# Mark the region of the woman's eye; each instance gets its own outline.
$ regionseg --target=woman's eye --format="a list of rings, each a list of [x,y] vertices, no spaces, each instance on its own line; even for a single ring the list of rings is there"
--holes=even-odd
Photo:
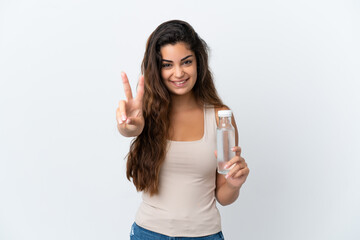
[[[172,65],[168,63],[167,63],[163,63],[162,66],[164,68],[168,68]]]
[[[192,60],[187,60],[183,62],[185,63],[183,64],[188,65],[192,63]]]

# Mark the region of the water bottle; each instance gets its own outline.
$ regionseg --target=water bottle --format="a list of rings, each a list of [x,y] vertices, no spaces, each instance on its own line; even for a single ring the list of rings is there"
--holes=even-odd
[[[218,111],[219,123],[217,130],[217,169],[218,173],[223,174],[227,174],[229,171],[229,169],[224,169],[224,167],[228,161],[232,159],[235,155],[235,152],[232,151],[231,148],[235,147],[235,130],[231,123],[232,111],[230,110],[222,110]]]

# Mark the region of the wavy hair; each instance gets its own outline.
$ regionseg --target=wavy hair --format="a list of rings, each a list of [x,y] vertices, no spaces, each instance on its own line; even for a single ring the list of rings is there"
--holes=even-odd
[[[160,52],[161,47],[168,44],[175,44],[181,42],[186,43],[195,54],[197,65],[197,80],[192,90],[197,101],[201,104],[207,104],[219,107],[224,106],[216,91],[213,81],[212,75],[208,65],[208,47],[205,41],[201,39],[191,26],[186,22],[178,20],[172,20],[163,23],[157,27],[147,40],[146,48],[142,64],[142,72],[144,79],[143,115],[145,120],[145,125],[141,134],[132,140],[127,158],[127,176],[128,180],[132,180],[137,190],[148,192],[152,195],[158,193],[159,178],[161,167],[166,155],[167,149],[167,139],[169,136],[169,126],[170,124],[169,113],[171,109],[171,96],[161,77],[161,64],[162,58]]]

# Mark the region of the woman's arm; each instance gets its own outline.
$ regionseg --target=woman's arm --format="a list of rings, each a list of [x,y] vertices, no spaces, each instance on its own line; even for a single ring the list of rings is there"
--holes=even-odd
[[[228,168],[232,167],[228,174],[225,175],[217,173],[216,182],[216,189],[215,195],[218,202],[223,206],[228,205],[234,202],[238,198],[241,186],[245,182],[247,177],[249,173],[249,168],[248,168],[244,158],[241,157],[241,149],[238,145],[238,133],[236,123],[233,115],[232,118],[232,123],[235,129],[235,145],[233,149],[236,153],[235,157],[230,160],[227,165]],[[225,106],[224,108],[216,110],[216,115],[217,125],[219,124],[218,119],[218,113],[217,115],[218,110],[229,110]],[[218,154],[215,152],[216,156]]]

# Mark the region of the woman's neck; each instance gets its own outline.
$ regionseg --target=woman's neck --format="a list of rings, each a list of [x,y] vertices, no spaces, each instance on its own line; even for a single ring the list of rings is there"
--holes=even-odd
[[[191,91],[191,93],[184,95],[172,95],[171,98],[172,103],[171,104],[171,111],[174,112],[178,112],[185,111],[199,107],[199,104],[195,97],[193,93]]]

